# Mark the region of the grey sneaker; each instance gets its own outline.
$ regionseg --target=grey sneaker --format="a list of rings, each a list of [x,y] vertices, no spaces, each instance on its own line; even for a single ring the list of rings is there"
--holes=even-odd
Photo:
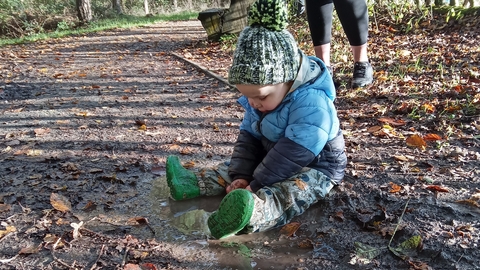
[[[353,77],[352,84],[352,88],[357,88],[366,86],[372,83],[373,81],[373,69],[370,63],[368,62],[356,62],[354,65]]]

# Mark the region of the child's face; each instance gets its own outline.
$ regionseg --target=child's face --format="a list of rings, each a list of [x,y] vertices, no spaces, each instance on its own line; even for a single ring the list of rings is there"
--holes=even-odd
[[[269,85],[236,85],[236,87],[243,95],[247,97],[249,102],[252,107],[264,113],[274,110],[281,102],[290,89],[291,83],[279,83],[281,84]]]

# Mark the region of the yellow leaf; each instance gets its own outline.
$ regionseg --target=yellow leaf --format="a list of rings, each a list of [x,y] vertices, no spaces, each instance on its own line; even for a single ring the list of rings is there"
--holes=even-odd
[[[423,149],[425,149],[427,145],[423,138],[416,134],[414,134],[406,139],[406,143],[408,146],[415,147]]]
[[[406,162],[410,160],[406,157],[402,155],[403,156],[394,156],[394,160],[395,159],[398,161],[404,161]]]
[[[68,199],[64,196],[56,193],[52,193],[50,197],[50,202],[54,209],[55,209],[62,212],[66,212],[71,210],[71,204]]]
[[[6,229],[4,230],[0,230],[0,239],[6,235],[11,232],[15,232],[16,230],[17,229],[13,226],[6,226]]]
[[[298,189],[305,190],[308,186],[305,182],[300,179],[296,178],[298,179],[295,179],[295,181],[296,185],[300,188]]]

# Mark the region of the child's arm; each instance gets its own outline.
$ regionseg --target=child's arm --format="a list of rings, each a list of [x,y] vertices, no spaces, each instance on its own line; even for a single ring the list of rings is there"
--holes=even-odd
[[[253,173],[255,169],[261,161],[265,155],[265,151],[264,151],[260,140],[257,139],[245,130],[240,130],[238,138],[234,148],[230,163],[229,169],[229,173],[230,177],[234,180],[239,179],[244,179],[249,182],[253,180]]]

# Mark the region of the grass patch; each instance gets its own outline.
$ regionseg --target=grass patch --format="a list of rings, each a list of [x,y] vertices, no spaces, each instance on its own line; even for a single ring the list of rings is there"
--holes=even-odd
[[[21,44],[39,41],[40,40],[44,40],[52,38],[60,38],[68,36],[83,35],[89,33],[93,33],[113,29],[117,29],[139,27],[163,21],[176,21],[197,19],[198,12],[182,12],[180,13],[151,16],[138,16],[124,15],[93,21],[86,25],[82,26],[74,27],[70,29],[56,30],[58,31],[35,34],[19,38],[0,39],[0,47],[8,45]]]

